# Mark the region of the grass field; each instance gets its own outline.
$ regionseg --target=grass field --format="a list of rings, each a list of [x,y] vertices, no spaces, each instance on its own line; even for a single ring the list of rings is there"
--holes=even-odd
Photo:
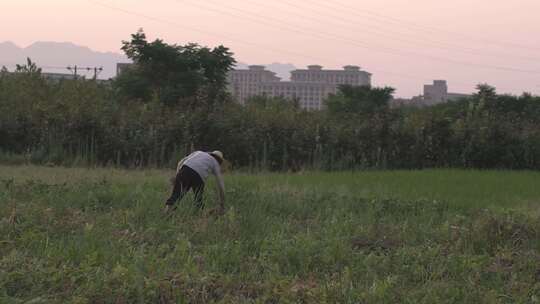
[[[161,214],[163,203],[170,191],[168,181],[173,171],[129,171],[0,166],[0,303],[540,303],[540,172],[434,170],[410,171],[280,174],[235,174],[226,176],[227,210],[225,216],[217,217],[193,209],[191,196],[187,197],[172,218],[167,219]],[[207,209],[214,207],[215,197],[211,185],[206,192]]]

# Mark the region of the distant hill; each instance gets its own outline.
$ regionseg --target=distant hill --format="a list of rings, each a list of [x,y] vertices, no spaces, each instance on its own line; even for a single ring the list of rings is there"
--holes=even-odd
[[[43,67],[43,71],[49,72],[70,73],[64,67],[76,65],[80,66],[99,67],[103,67],[103,71],[99,78],[110,78],[115,76],[116,72],[116,63],[121,62],[130,62],[123,54],[108,52],[100,52],[94,51],[87,47],[79,46],[69,42],[37,42],[25,48],[21,48],[11,42],[0,43],[0,66],[4,65],[12,70],[16,64],[22,64],[26,62],[26,58],[31,58],[38,66]]]
[[[11,42],[4,42],[0,44],[0,66],[6,66],[9,70],[13,70],[16,64],[24,64],[27,58],[31,58],[38,66],[43,67],[43,71],[50,72],[69,73],[65,67],[74,65],[96,67],[103,67],[104,69],[99,78],[107,79],[116,76],[116,64],[120,62],[131,62],[127,57],[119,53],[94,51],[87,47],[76,45],[70,42],[36,42],[26,48],[22,48]],[[273,63],[265,66],[275,73],[284,80],[290,79],[290,71],[296,69],[294,65],[290,64]],[[247,68],[248,64],[242,63],[238,63],[236,68]]]

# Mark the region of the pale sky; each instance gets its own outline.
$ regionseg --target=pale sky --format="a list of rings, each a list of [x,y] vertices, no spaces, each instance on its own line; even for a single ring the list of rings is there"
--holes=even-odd
[[[208,46],[224,45],[232,49],[237,60],[248,64],[291,63],[300,68],[310,64],[320,64],[327,68],[339,68],[348,64],[358,65],[372,73],[374,85],[389,85],[398,89],[397,95],[408,97],[422,93],[422,85],[433,79],[446,79],[452,92],[471,92],[477,83],[486,82],[498,87],[499,92],[520,93],[524,91],[540,94],[540,0],[534,0],[342,0],[52,0],[0,0],[0,41],[12,41],[23,48],[36,41],[68,41],[100,51],[120,52],[121,40],[129,39],[131,33],[142,27],[151,39],[161,38],[170,43],[196,42]]]

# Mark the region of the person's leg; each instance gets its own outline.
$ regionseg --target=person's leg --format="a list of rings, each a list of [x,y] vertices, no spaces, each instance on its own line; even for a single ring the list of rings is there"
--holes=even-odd
[[[190,188],[194,189],[193,190],[195,201],[195,205],[200,209],[204,209],[203,197],[204,189],[204,182],[199,174],[194,170],[188,167],[187,166],[185,170],[186,172],[186,178],[189,182]]]
[[[194,194],[196,207],[202,210],[205,206],[204,205],[203,199],[204,187],[204,183],[201,182],[201,183],[193,187],[193,192]]]
[[[166,205],[170,206],[174,206],[174,205],[177,201],[182,199],[185,194],[189,191],[190,187],[190,186],[185,177],[186,173],[185,170],[181,169],[177,174],[174,183],[172,194],[166,202]]]

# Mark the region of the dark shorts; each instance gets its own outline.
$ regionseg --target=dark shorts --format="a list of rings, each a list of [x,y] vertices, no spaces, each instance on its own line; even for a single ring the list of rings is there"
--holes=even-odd
[[[186,193],[192,190],[195,196],[195,201],[198,208],[204,208],[203,199],[204,186],[204,182],[198,173],[189,167],[184,165],[180,169],[177,174],[174,182],[173,191],[169,199],[167,200],[166,205],[173,206],[177,201],[182,199]]]

